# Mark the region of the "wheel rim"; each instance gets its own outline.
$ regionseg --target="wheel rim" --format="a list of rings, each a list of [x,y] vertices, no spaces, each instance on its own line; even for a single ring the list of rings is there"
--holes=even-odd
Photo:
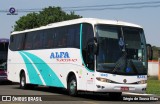
[[[23,76],[21,79],[21,86],[24,87],[25,83],[25,78]]]
[[[74,80],[73,79],[70,83],[70,90],[71,94],[74,94],[76,90],[76,81]]]

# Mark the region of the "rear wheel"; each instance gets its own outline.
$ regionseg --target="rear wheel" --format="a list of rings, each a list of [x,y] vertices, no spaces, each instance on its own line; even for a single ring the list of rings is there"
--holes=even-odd
[[[68,88],[69,95],[74,96],[78,95],[77,94],[77,81],[75,76],[71,76],[68,81],[67,86],[67,90]]]

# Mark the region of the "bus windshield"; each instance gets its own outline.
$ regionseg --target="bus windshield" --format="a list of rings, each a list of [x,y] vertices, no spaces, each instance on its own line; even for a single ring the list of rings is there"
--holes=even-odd
[[[145,75],[147,74],[147,70],[146,46],[145,39],[143,31],[141,28],[128,27],[118,26],[98,25],[96,27],[97,38],[98,36],[99,51],[97,57],[97,71],[102,72],[110,73],[114,74],[125,75]]]

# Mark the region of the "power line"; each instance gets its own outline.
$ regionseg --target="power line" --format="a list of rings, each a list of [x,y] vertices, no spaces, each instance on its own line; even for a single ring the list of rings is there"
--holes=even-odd
[[[88,8],[97,7],[108,7],[117,6],[121,6],[134,5],[140,5],[151,4],[155,4],[160,3],[160,1],[153,1],[149,2],[139,2],[129,3],[125,3],[121,4],[123,3],[119,4],[113,4],[103,5],[99,5],[85,6],[78,6],[74,7],[76,6],[72,7],[63,7],[63,9],[67,9],[78,8],[86,8],[90,7]]]
[[[138,6],[132,6],[118,7],[110,7],[96,8],[90,8],[76,9],[70,9],[64,11],[92,11],[105,10],[114,10],[127,9],[136,9],[149,8],[155,8],[160,7],[160,3],[159,5],[152,5]]]
[[[85,6],[69,7],[62,7],[62,10],[67,11],[88,11],[103,10],[116,10],[120,9],[118,10],[123,9],[134,9],[149,8],[155,8],[160,7],[160,1],[151,1],[149,2],[142,2],[126,3],[116,4],[100,5]],[[40,9],[40,8],[38,9],[16,9],[16,12],[39,12],[43,10],[44,9]],[[9,12],[8,10],[0,10],[0,13],[4,13]]]
[[[91,10],[89,11],[98,10],[107,10],[105,9],[110,10],[125,9],[133,9],[148,8],[153,8],[160,7],[160,1],[153,1],[151,2],[141,2],[131,3],[117,4],[102,5],[87,6],[72,7],[64,7],[62,8],[66,11],[87,11]]]

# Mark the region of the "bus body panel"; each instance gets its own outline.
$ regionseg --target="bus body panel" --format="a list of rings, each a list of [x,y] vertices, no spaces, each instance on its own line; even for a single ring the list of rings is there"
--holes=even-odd
[[[81,58],[80,55],[77,55],[81,52],[80,51],[79,49],[70,49],[64,48],[66,49],[51,49],[35,51],[36,50],[26,51],[15,51],[13,52],[9,50],[9,54],[8,56],[10,57],[8,63],[8,70],[9,68],[8,75],[8,79],[15,82],[19,82],[20,72],[22,70],[24,70],[26,75],[26,83],[43,85],[47,86],[51,86],[67,88],[67,78],[69,73],[73,71],[76,76],[77,80],[77,85],[78,89],[82,90],[86,90],[86,86],[83,86],[79,83],[86,83],[85,81],[87,73],[89,76],[90,74],[85,68],[82,64]],[[47,80],[50,79],[52,80]],[[44,76],[43,74],[44,72]]]
[[[53,24],[52,24],[42,27],[34,29],[17,32],[12,33],[11,36],[18,34],[22,34],[24,33],[37,31],[41,30],[54,28],[77,24],[77,23],[80,24],[80,43],[79,41],[80,47],[78,48],[59,48],[37,49],[29,50],[11,51],[9,48],[8,55],[8,79],[14,82],[20,82],[20,73],[23,69],[24,70],[26,77],[26,83],[29,84],[36,84],[41,85],[58,87],[67,88],[68,75],[73,72],[76,77],[77,83],[77,90],[100,92],[144,92],[146,88],[146,85],[147,75],[120,75],[98,72],[97,73],[96,67],[96,63],[95,65],[95,69],[93,70],[88,69],[85,64],[82,55],[82,45],[84,41],[82,38],[83,33],[82,30],[82,24],[87,22],[88,23],[92,24],[92,27],[93,26],[99,23],[101,24],[105,24],[123,26],[127,26],[132,27],[141,28],[140,26],[128,23],[113,21],[104,21],[93,19],[81,19],[76,21],[75,20],[71,21]],[[94,29],[94,35],[96,38],[96,32]],[[140,84],[141,81],[145,83]],[[96,80],[98,79],[102,80],[102,81]],[[97,60],[95,59],[95,64]],[[106,82],[101,82],[105,80]],[[128,90],[126,89],[124,88],[128,88]],[[72,30],[71,33],[73,32]]]
[[[96,85],[94,91],[97,92],[126,92],[141,93],[145,93],[147,85],[148,84],[134,84],[136,85],[130,84],[120,84],[108,83],[100,82],[96,82]],[[97,87],[97,85],[100,85],[100,87]]]
[[[123,89],[120,88],[125,88],[130,89],[125,92],[131,92],[144,93],[146,89],[147,85],[148,84],[144,83],[140,84],[141,81],[146,82],[147,80],[147,75],[140,75],[126,76],[122,75],[110,74],[106,73],[96,72],[95,84],[95,92],[122,92]],[[103,78],[108,80],[108,82],[106,82],[98,81],[96,78]]]

